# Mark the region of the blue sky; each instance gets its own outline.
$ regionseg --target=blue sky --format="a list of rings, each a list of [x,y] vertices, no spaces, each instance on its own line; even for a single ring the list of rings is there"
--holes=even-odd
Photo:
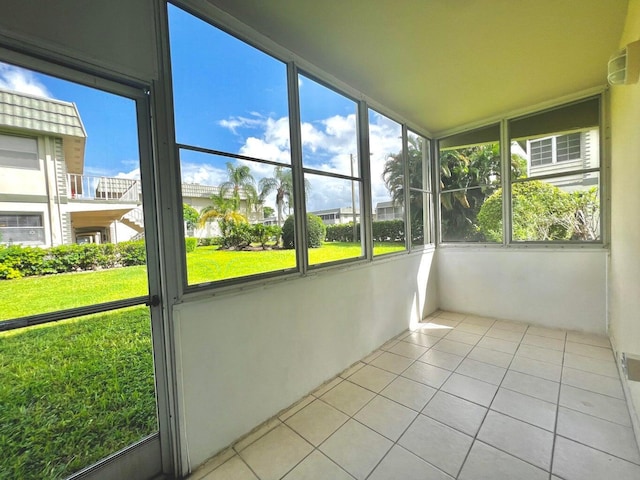
[[[220,30],[170,5],[169,19],[177,142],[221,151],[290,164],[288,109],[286,65]],[[0,64],[0,88],[8,88],[76,103],[88,134],[85,158],[85,174],[135,177],[139,176],[135,110],[133,101],[30,71]],[[305,167],[350,175],[352,158],[357,158],[356,103],[302,75],[299,82],[303,148],[303,163]],[[400,125],[372,111],[370,118],[373,203],[390,199],[381,177],[382,167],[388,155],[400,151]],[[226,179],[225,158],[182,151],[181,156],[182,182],[217,185]],[[307,209],[312,210],[351,206],[351,185],[349,181],[337,181],[313,175]],[[247,161],[256,180],[272,174],[274,166]]]

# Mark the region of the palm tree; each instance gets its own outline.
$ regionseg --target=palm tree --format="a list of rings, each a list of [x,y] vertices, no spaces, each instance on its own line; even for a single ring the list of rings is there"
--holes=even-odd
[[[259,183],[260,193],[260,198],[263,199],[274,191],[276,194],[277,220],[279,226],[283,226],[283,209],[286,201],[290,203],[290,200],[293,194],[293,182],[291,169],[278,166],[274,170],[274,176],[262,178]]]
[[[274,191],[276,194],[277,218],[278,225],[282,226],[284,222],[283,210],[286,203],[291,208],[293,197],[293,179],[291,169],[284,167],[278,166],[274,168],[274,173],[273,177],[266,177],[261,179],[259,183],[260,191],[259,199],[263,200]],[[304,182],[305,195],[309,195],[310,185],[309,181],[305,179]]]
[[[207,221],[217,220],[219,223],[222,237],[226,237],[229,233],[234,223],[247,223],[247,218],[242,214],[238,212],[240,202],[239,198],[226,196],[222,189],[216,194],[211,196],[211,200],[212,204],[206,207],[201,211],[199,219],[199,226],[203,227]]]
[[[382,176],[388,191],[391,195],[394,205],[404,205],[404,164],[402,160],[402,152],[390,155],[385,163]],[[420,140],[411,136],[408,139],[409,182],[409,189],[414,188],[420,190],[424,190],[423,179],[423,154]],[[422,195],[411,195],[411,206],[410,210],[412,219],[422,216]]]
[[[228,179],[220,185],[220,192],[222,196],[228,196],[228,193],[231,192],[231,197],[236,200],[239,208],[241,201],[241,192],[244,193],[246,204],[246,212],[249,213],[251,205],[258,201],[258,196],[255,185],[255,181],[249,167],[245,165],[234,166],[233,162],[227,162],[226,164]]]

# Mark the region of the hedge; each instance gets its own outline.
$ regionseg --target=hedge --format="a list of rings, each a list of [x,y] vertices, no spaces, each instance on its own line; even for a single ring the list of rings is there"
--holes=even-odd
[[[374,221],[372,226],[373,234],[373,241],[378,242],[403,242],[405,237],[405,228],[403,220],[390,220],[386,221]],[[327,226],[326,237],[326,241],[345,242],[350,242],[354,241],[353,236],[353,222],[331,225]],[[360,240],[360,224],[356,222],[356,230],[357,236],[356,241]]]
[[[123,242],[116,244],[77,244],[61,245],[47,249],[17,245],[0,245],[0,279],[11,279],[31,276],[83,271],[124,266],[143,265],[146,261],[145,241],[141,241]]]

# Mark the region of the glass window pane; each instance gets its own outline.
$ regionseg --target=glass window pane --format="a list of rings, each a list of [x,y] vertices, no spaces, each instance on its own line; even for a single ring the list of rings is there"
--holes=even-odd
[[[29,79],[30,85],[7,82],[2,91],[4,105],[15,112],[10,127],[13,135],[0,135],[4,147],[31,155],[20,160],[30,165],[35,155],[38,168],[23,168],[23,164],[10,166],[0,164],[0,252],[0,294],[3,299],[0,320],[39,314],[148,295],[148,287],[136,104],[130,99],[11,65],[0,63],[0,70],[9,77]]]
[[[292,208],[291,169],[287,167],[274,167],[267,164],[181,149],[180,153],[182,177],[183,216],[185,223],[185,231],[189,237],[186,250],[188,285],[217,281],[296,268],[295,251],[283,250],[279,242],[282,223]],[[273,216],[280,211],[280,217]]]
[[[29,82],[4,82],[2,94],[5,105],[16,106],[11,131],[38,139],[29,153],[36,155],[38,168],[0,167],[0,287],[2,332],[0,336],[0,401],[2,408],[0,427],[0,477],[15,478],[64,478],[158,431],[149,308],[141,306],[68,319],[31,327],[14,328],[29,317],[83,307],[85,312],[97,309],[96,304],[124,300],[142,303],[149,294],[136,104],[134,100],[10,65],[0,64],[0,72],[8,77],[25,79]]]
[[[283,249],[280,244],[280,233],[291,207],[292,184],[286,65],[261,51],[209,24],[169,4],[169,18],[176,138],[181,145],[180,154],[187,271],[187,284],[192,285],[292,269],[296,267],[295,251]],[[207,148],[213,152],[197,152],[193,147]]]
[[[309,264],[314,265],[353,258],[358,258],[363,256],[359,210],[360,206],[360,182],[309,173],[304,175],[307,182],[306,208],[310,218],[307,222],[307,231],[309,247]]]
[[[38,326],[22,328],[0,333],[0,404],[2,408],[2,420],[0,424],[0,469],[3,478],[40,479],[66,478],[73,473],[157,431],[154,373],[149,308],[140,306],[66,320]],[[52,295],[51,291],[41,290],[41,294]]]
[[[432,243],[429,220],[431,209],[431,194],[426,192],[421,191],[411,190],[410,193],[411,204],[410,202],[411,222],[412,246],[426,245]]]
[[[169,4],[168,5],[176,135],[178,143],[235,153],[260,159],[290,164],[287,79],[285,64],[213,26]]]
[[[600,228],[600,205],[599,172],[593,172],[542,180],[535,180],[513,183],[512,188],[512,222],[513,228],[512,237],[514,241],[599,241],[601,237]],[[495,218],[487,218],[487,225],[491,222],[494,228],[501,228]]]
[[[441,238],[443,242],[501,242],[502,239],[483,230],[479,223],[479,215],[484,203],[501,187],[501,170],[499,129],[495,126],[457,135],[445,139],[446,148],[442,148],[442,142],[439,143],[440,185]],[[485,140],[485,143],[455,145],[455,139],[459,136],[461,141]],[[495,204],[501,211],[501,204]],[[498,134],[497,138],[492,136]]]
[[[357,104],[352,100],[302,75],[299,75],[299,85],[301,124],[301,131],[303,154],[303,166],[310,169],[356,177],[360,177],[358,157],[357,130]]]
[[[371,179],[373,231],[373,255],[377,255],[405,250],[404,197],[405,188],[404,183],[404,172],[402,126],[398,123],[372,110],[369,110],[369,130]]]
[[[599,131],[597,127],[564,135],[562,132],[549,132],[545,138],[525,138],[512,139],[511,144],[512,159],[518,164],[518,174],[512,168],[512,179],[553,175],[586,169],[599,168],[600,164],[599,145]]]

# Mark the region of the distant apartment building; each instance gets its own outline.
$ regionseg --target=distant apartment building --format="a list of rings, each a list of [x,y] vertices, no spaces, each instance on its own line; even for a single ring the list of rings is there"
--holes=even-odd
[[[85,175],[85,148],[87,135],[77,107],[73,103],[0,89],[0,244],[17,244],[47,247],[72,243],[114,243],[143,237],[144,233],[141,186],[138,179]],[[183,202],[192,206],[200,213],[211,201],[211,197],[219,193],[219,187],[197,184],[182,184]],[[252,221],[261,221],[262,208],[248,208],[245,196],[241,193],[240,211]],[[215,236],[218,232],[216,222],[208,222],[205,226],[186,233],[201,237]]]

